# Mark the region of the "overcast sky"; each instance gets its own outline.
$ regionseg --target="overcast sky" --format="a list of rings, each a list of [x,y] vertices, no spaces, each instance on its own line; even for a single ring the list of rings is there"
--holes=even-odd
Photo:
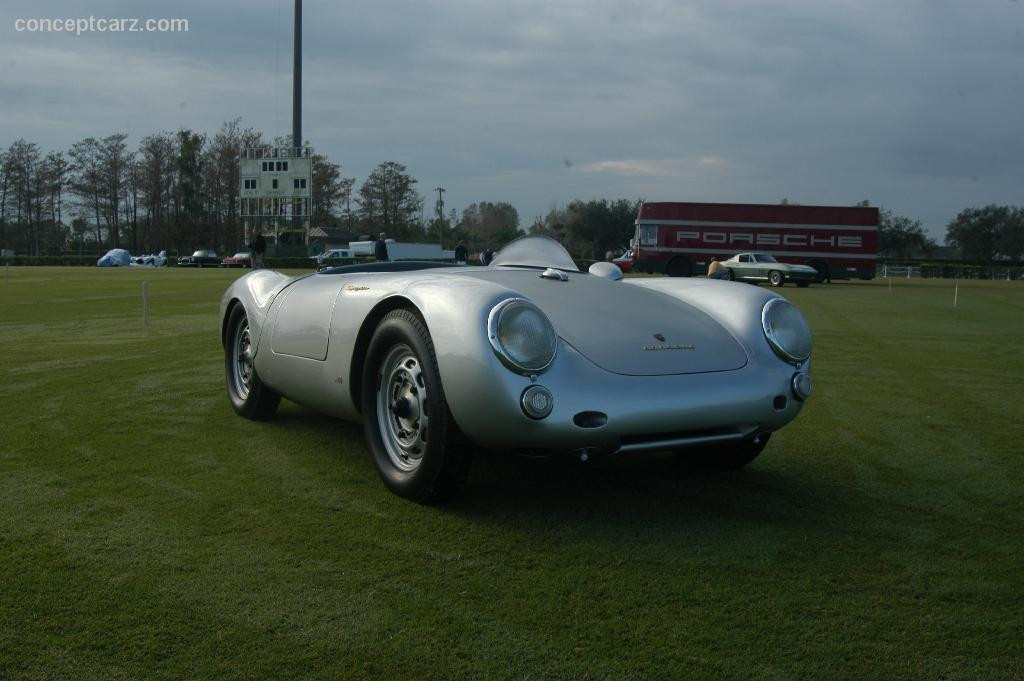
[[[1024,2],[1013,0],[868,0],[692,1],[558,0],[405,2],[307,0],[304,4],[304,136],[360,183],[375,165],[388,159],[407,164],[431,210],[438,185],[446,186],[449,209],[484,200],[511,202],[525,225],[555,205],[592,198],[776,203],[783,197],[806,204],[852,204],[862,198],[920,220],[940,240],[950,219],[964,207],[993,203],[1024,205]],[[210,133],[235,116],[270,137],[291,131],[292,0],[125,2],[102,0],[5,0],[0,8],[0,146],[24,136],[47,151],[63,149],[82,137],[128,132],[132,147],[146,134],[185,127]],[[17,19],[90,17],[186,18],[188,33],[34,33],[16,30]]]

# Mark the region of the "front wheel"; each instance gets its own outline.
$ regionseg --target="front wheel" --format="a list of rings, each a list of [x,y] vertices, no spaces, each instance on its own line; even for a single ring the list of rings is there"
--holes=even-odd
[[[735,275],[732,269],[730,268],[725,268],[725,278],[729,281],[735,281]]]
[[[225,369],[228,393],[232,405],[237,414],[251,420],[268,420],[275,414],[280,401],[280,395],[262,383],[255,371],[253,355],[254,350],[247,317],[244,307],[237,303],[232,309],[229,319],[225,350]]]
[[[771,286],[775,287],[779,287],[783,286],[784,282],[784,278],[781,272],[777,271],[771,271],[769,274],[769,282]]]
[[[411,310],[399,309],[390,312],[381,320],[370,342],[363,373],[361,398],[365,433],[378,471],[385,485],[396,495],[421,503],[436,503],[451,497],[463,484],[469,472],[471,456],[451,416],[444,395],[431,337],[422,319]]]

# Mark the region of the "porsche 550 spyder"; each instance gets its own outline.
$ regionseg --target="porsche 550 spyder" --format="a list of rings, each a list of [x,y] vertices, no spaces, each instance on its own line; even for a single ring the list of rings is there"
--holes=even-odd
[[[361,421],[379,474],[393,493],[424,503],[443,500],[464,483],[475,451],[496,450],[535,454],[570,452],[581,458],[657,450],[688,452],[713,466],[740,467],[759,455],[774,432],[796,417],[810,393],[811,333],[800,311],[776,293],[727,281],[666,278],[625,279],[612,263],[598,263],[581,272],[560,243],[545,237],[526,237],[507,245],[486,268],[410,262],[356,264],[293,277],[264,269],[237,278],[220,301],[227,391],[236,413],[249,419],[271,419],[283,397],[339,418]]]

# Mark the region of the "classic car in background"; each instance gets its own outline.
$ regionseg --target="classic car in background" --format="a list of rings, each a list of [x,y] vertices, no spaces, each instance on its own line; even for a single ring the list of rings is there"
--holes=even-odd
[[[197,250],[190,256],[184,256],[177,259],[177,267],[218,267],[221,263],[221,259],[213,250]]]
[[[628,249],[623,253],[612,260],[612,263],[619,267],[622,272],[630,272],[633,268],[634,264],[633,255],[633,249]]]
[[[247,251],[242,251],[223,259],[220,263],[220,267],[228,267],[251,268],[252,264],[251,253]]]
[[[795,283],[800,287],[805,287],[819,278],[819,273],[815,268],[805,265],[780,263],[771,254],[756,252],[740,253],[721,263],[726,269],[726,278],[734,281],[759,282],[765,281],[774,286],[783,286],[785,282],[790,281]]]
[[[314,261],[314,268],[318,271],[334,264],[338,264],[337,261],[354,259],[357,255],[353,249],[346,249],[337,248],[333,249],[329,249],[310,258]]]
[[[602,455],[670,449],[717,467],[739,467],[757,457],[774,432],[794,419],[810,394],[811,331],[797,307],[769,290],[704,279],[649,278],[625,280],[615,265],[601,261],[582,273],[562,246],[548,237],[524,237],[503,248],[488,267],[462,267],[437,263],[401,262],[356,264],[293,277],[263,269],[238,278],[222,296],[221,312],[227,393],[236,413],[250,419],[271,419],[282,396],[333,416],[361,422],[380,477],[394,493],[423,503],[445,499],[462,485],[478,448],[535,454],[571,453],[583,460]]]
[[[135,267],[163,267],[167,266],[167,262],[166,251],[162,251],[156,255],[149,254],[151,255],[133,256],[131,259],[130,266]]]

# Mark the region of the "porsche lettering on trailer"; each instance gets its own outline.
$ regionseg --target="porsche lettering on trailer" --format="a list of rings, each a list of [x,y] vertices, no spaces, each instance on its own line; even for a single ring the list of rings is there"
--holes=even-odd
[[[860,249],[863,245],[863,238],[859,236],[833,235],[823,237],[815,235],[799,234],[720,232],[709,232],[677,231],[676,236],[677,241],[699,241],[709,244],[722,244],[754,246],[808,246],[812,247],[825,245],[833,247]]]
[[[271,419],[283,397],[338,417],[362,422],[369,450],[385,484],[396,494],[422,502],[437,501],[455,492],[466,478],[472,456],[486,449],[534,454],[573,454],[584,460],[595,455],[670,450],[721,468],[744,466],[762,451],[773,433],[796,417],[811,392],[811,334],[799,309],[775,293],[761,288],[700,279],[641,278],[624,280],[617,265],[601,261],[582,273],[564,248],[547,237],[525,237],[503,248],[488,267],[470,267],[405,261],[336,267],[296,277],[261,269],[236,279],[222,297],[221,313],[227,392],[236,413],[250,419]]]
[[[866,279],[874,276],[878,234],[878,208],[861,206],[845,207],[782,205],[684,203],[646,203],[641,205],[637,218],[631,265],[640,271],[665,273],[671,276],[688,276],[705,272],[711,259],[726,260],[742,250],[762,252],[776,258],[779,263],[813,267],[817,273],[816,281],[853,276]]]

